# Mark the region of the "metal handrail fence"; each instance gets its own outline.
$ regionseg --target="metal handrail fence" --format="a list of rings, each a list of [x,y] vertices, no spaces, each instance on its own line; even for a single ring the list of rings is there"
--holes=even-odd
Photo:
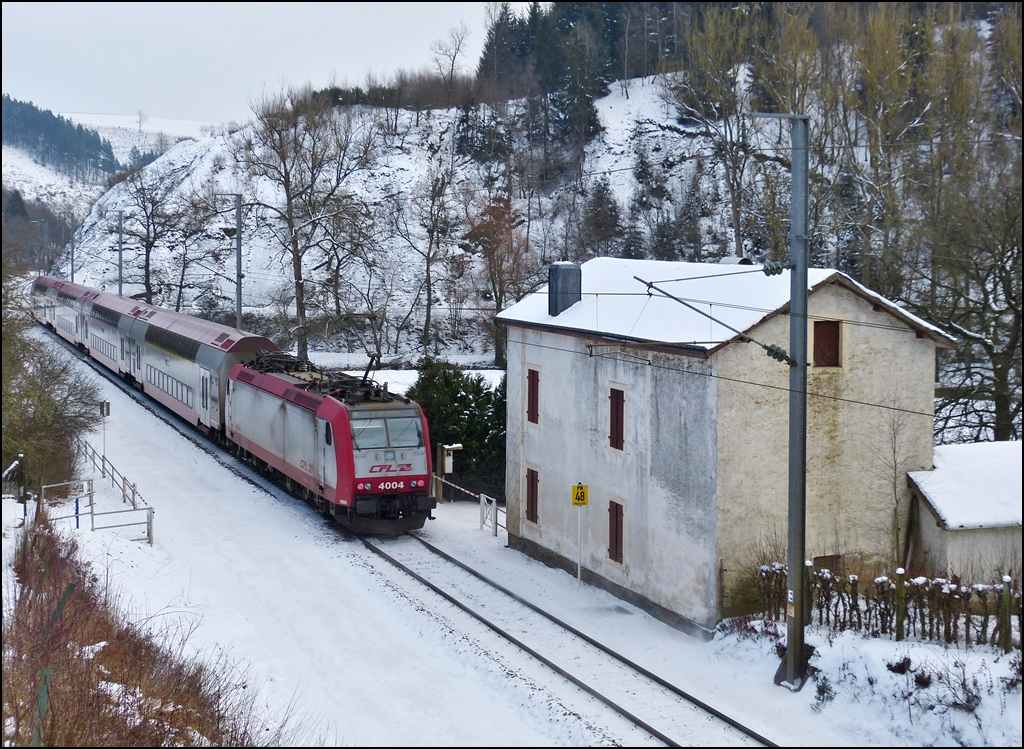
[[[51,517],[51,521],[63,520],[74,518],[76,529],[80,527],[80,518],[85,514],[81,512],[80,502],[83,498],[89,500],[87,505],[91,531],[146,525],[146,535],[145,539],[151,547],[153,543],[153,524],[154,508],[148,507],[100,512],[96,512],[94,495],[93,480],[88,479],[84,481],[67,482],[42,486],[40,501],[45,502],[47,491],[64,487],[82,485],[83,493],[73,497],[75,504],[75,513],[70,515]],[[143,512],[146,516],[144,520],[108,525],[96,526],[96,518],[114,515],[119,515]],[[131,540],[140,541],[144,539],[139,538]]]
[[[479,501],[480,511],[480,529],[491,527],[493,536],[497,537],[499,528],[507,531],[506,523],[502,523],[501,518],[505,513],[505,508],[499,506],[497,499],[482,493],[477,493],[437,475],[433,475],[434,493],[438,500],[442,500],[443,487],[446,486],[467,496],[470,501]]]
[[[127,480],[104,455],[100,455],[88,442],[81,438],[76,438],[76,445],[86,460],[90,461],[95,470],[99,470],[103,479],[110,477],[112,488],[120,487],[122,492],[122,501],[127,504],[131,504],[134,509],[138,509],[138,503],[148,504],[138,492],[135,483],[130,484]]]

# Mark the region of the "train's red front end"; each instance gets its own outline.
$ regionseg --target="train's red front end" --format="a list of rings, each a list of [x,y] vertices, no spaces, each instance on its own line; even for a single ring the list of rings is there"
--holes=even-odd
[[[431,495],[431,460],[427,422],[418,404],[397,398],[389,403],[379,402],[350,403],[345,405],[347,420],[344,443],[339,439],[339,488],[344,487],[339,495],[339,504],[345,507],[344,517],[337,513],[338,521],[358,532],[377,533],[396,533],[421,528],[437,503]]]
[[[360,533],[395,534],[423,527],[437,503],[431,495],[431,460],[427,422],[417,403],[393,394],[371,382],[339,373],[320,371],[287,355],[273,354],[245,365],[236,365],[229,377],[226,436],[252,463],[285,477],[288,487],[314,502],[324,512],[333,515],[340,524]]]

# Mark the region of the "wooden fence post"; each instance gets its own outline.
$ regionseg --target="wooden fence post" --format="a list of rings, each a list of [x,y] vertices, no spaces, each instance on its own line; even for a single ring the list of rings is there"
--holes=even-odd
[[[1009,653],[1012,648],[1012,616],[1013,600],[1011,588],[1012,578],[1005,574],[1002,579],[1002,594],[1000,604],[999,618],[1000,634],[1000,645],[1004,653]]]
[[[907,606],[906,601],[905,578],[904,580],[905,571],[902,567],[895,570],[895,602],[896,632],[895,637],[896,641],[901,641],[905,639],[905,623]]]

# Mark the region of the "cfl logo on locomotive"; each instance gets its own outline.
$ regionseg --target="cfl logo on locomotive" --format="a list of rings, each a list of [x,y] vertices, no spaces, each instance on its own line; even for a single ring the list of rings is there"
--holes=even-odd
[[[391,464],[381,464],[373,465],[369,470],[369,474],[388,473],[392,473],[409,472],[413,470],[412,464],[406,463],[397,465]]]

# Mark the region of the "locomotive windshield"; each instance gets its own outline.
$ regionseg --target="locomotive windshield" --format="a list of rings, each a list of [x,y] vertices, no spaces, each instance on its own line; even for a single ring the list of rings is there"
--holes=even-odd
[[[371,418],[351,418],[351,427],[354,446],[357,450],[388,448],[400,448],[421,447],[423,443],[422,431],[418,414],[414,412],[394,413],[385,416],[385,412],[379,411],[364,415]]]

